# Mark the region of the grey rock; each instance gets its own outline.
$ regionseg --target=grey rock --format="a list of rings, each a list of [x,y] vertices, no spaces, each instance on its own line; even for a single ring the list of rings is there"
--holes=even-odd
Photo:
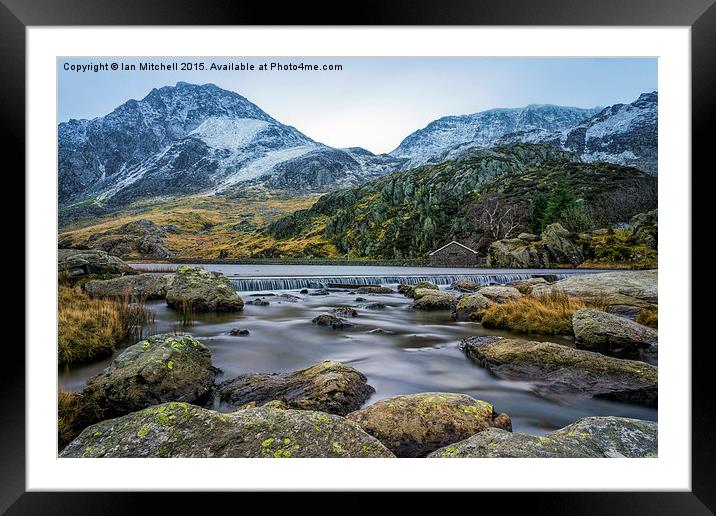
[[[172,282],[173,276],[161,274],[148,274],[143,274],[124,276],[107,280],[90,280],[83,285],[85,292],[92,297],[97,298],[121,298],[150,300],[161,299],[165,298],[168,285]]]
[[[615,353],[620,353],[624,352],[634,354],[643,348],[654,352],[658,342],[658,334],[656,330],[640,324],[624,317],[590,309],[577,310],[572,317],[572,323],[578,346],[585,349],[604,350]]]
[[[192,311],[201,312],[224,312],[239,311],[243,309],[243,300],[239,297],[231,283],[226,277],[197,268],[183,266],[178,268],[166,294],[166,301],[168,306],[181,310],[188,308]]]

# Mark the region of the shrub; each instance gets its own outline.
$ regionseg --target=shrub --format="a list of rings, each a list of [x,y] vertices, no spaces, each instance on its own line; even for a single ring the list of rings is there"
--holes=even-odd
[[[494,304],[473,314],[474,319],[479,320],[486,328],[500,328],[522,333],[553,334],[572,334],[572,315],[576,311],[587,307],[601,309],[605,308],[605,304],[600,301],[586,301],[579,298],[571,297],[562,292],[554,291],[550,293],[538,296],[524,296],[516,300],[501,304]]]
[[[96,359],[111,354],[123,340],[133,336],[141,336],[143,325],[151,320],[151,314],[144,307],[142,302],[132,303],[128,297],[120,300],[100,299],[91,299],[79,285],[71,286],[59,283],[58,318],[58,360],[60,364],[68,364]]]

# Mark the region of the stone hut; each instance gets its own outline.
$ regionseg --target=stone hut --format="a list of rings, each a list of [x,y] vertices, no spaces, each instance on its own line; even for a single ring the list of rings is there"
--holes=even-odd
[[[429,253],[430,264],[434,266],[457,267],[468,267],[480,265],[481,261],[476,251],[456,241],[451,242]]]

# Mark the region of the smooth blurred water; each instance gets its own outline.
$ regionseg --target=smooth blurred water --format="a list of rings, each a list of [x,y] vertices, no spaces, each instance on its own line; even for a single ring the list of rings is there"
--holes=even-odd
[[[327,296],[301,295],[296,290],[288,292],[303,299],[293,304],[273,297],[265,297],[271,303],[267,306],[246,305],[243,312],[227,314],[198,314],[191,327],[182,328],[177,313],[158,300],[147,305],[156,315],[154,332],[189,331],[211,350],[214,365],[223,371],[217,382],[248,372],[289,372],[329,359],[351,365],[365,374],[376,392],[366,403],[401,394],[436,391],[465,393],[493,404],[497,410],[508,413],[512,419],[514,430],[537,434],[560,428],[584,416],[611,415],[656,420],[658,411],[642,407],[580,397],[548,399],[533,394],[530,383],[500,380],[468,359],[457,347],[460,340],[473,335],[493,335],[516,336],[507,332],[484,329],[479,323],[451,321],[449,311],[425,312],[411,309],[412,300],[398,294],[380,295],[355,294],[348,291],[333,291]],[[337,330],[312,324],[310,320],[334,306],[353,306],[360,315],[348,319],[356,325],[351,329]],[[60,372],[60,386],[67,390],[81,390],[87,379],[109,365],[110,359]],[[371,310],[360,307],[355,297],[363,297],[369,302],[381,302],[387,306],[382,310]],[[244,337],[227,335],[234,326],[250,330],[250,336]],[[529,336],[534,340],[547,340],[573,346],[569,339]],[[388,330],[391,334],[368,333],[377,328]],[[245,301],[256,299],[245,292],[241,292]]]

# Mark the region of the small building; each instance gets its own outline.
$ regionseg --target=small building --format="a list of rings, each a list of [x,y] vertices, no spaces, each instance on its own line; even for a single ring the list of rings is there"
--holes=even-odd
[[[429,253],[430,264],[434,266],[459,267],[467,267],[476,266],[481,263],[481,259],[476,251],[456,241],[453,241]]]

